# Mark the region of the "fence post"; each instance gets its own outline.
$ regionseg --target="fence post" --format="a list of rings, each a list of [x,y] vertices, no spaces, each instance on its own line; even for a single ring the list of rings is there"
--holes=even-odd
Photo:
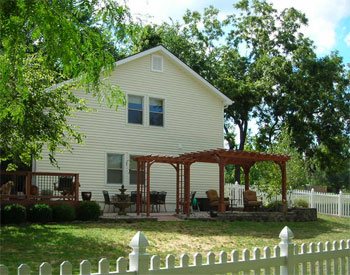
[[[342,214],[343,211],[342,210],[342,192],[340,189],[338,197],[338,216],[342,216],[343,212]]]
[[[146,248],[150,245],[147,239],[142,232],[139,231],[139,232],[135,234],[129,245],[133,250],[129,255],[129,261],[130,265],[129,267],[130,271],[136,271],[136,274],[144,274],[148,273],[150,259],[150,255],[146,252]]]
[[[310,206],[311,208],[315,208],[314,197],[314,191],[315,193],[314,188],[311,189],[310,202]]]
[[[291,231],[289,227],[285,226],[282,230],[279,235],[281,242],[279,243],[280,251],[280,256],[282,257],[286,257],[285,260],[285,264],[280,266],[280,274],[282,275],[286,275],[290,274],[291,275],[295,273],[294,266],[295,268],[294,259],[294,244],[291,240],[295,237],[294,236],[293,232]]]

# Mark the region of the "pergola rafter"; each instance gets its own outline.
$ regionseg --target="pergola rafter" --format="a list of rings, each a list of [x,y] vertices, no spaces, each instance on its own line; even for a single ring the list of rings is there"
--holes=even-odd
[[[151,155],[135,157],[134,160],[138,162],[137,171],[137,213],[140,214],[142,201],[142,190],[145,192],[144,197],[146,205],[146,210],[148,217],[150,214],[150,169],[153,163],[167,163],[173,166],[176,171],[176,212],[179,213],[179,207],[181,203],[183,206],[183,210],[188,216],[190,213],[190,166],[196,162],[217,163],[219,166],[219,203],[218,212],[225,212],[224,195],[224,179],[225,165],[232,164],[242,166],[245,174],[245,189],[249,191],[249,175],[251,167],[257,162],[266,161],[271,161],[279,165],[282,175],[282,200],[286,201],[286,192],[287,188],[286,177],[286,163],[291,157],[287,155],[262,153],[256,152],[249,152],[236,150],[216,149],[203,151],[186,153],[178,156],[167,156]],[[147,183],[146,188],[141,186],[141,170],[146,171],[146,177]],[[180,202],[180,183],[184,183],[184,196],[183,201]]]

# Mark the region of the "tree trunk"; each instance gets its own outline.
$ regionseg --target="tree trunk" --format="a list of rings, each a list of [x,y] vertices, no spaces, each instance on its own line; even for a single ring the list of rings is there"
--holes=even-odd
[[[247,121],[242,121],[242,123],[237,126],[239,126],[240,134],[240,139],[239,150],[244,151],[244,149],[247,133],[248,125],[248,121],[246,120]],[[235,182],[238,182],[240,185],[240,175],[241,173],[240,166],[236,165],[235,166]]]

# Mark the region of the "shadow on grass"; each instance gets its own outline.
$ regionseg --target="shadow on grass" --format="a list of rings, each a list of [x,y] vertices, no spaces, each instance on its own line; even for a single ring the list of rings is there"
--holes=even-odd
[[[54,274],[58,274],[59,266],[62,262],[67,260],[71,262],[73,266],[73,272],[78,273],[79,269],[79,265],[82,260],[90,260],[93,269],[96,273],[98,262],[101,258],[113,259],[113,261],[119,257],[126,257],[131,250],[127,245],[113,243],[108,239],[103,240],[103,234],[91,235],[85,234],[75,230],[75,225],[64,224],[62,225],[39,225],[17,226],[6,226],[1,228],[1,232],[0,263],[6,265],[9,269],[9,274],[17,274],[17,268],[20,264],[25,263],[29,265],[33,274],[38,274],[39,265],[43,262],[48,262],[52,265]],[[97,259],[90,255],[100,255]]]
[[[350,231],[350,219],[333,217],[326,217],[322,216],[318,221],[310,222],[287,222],[283,223],[275,222],[224,222],[206,221],[152,222],[141,222],[127,223],[123,222],[107,223],[95,223],[86,225],[78,224],[75,226],[80,227],[88,226],[91,227],[114,229],[118,229],[122,228],[132,230],[136,232],[141,231],[146,234],[148,232],[155,233],[160,232],[185,234],[193,237],[216,236],[224,236],[229,235],[240,236],[261,237],[274,239],[278,239],[279,234],[283,227],[287,225],[293,231],[295,238],[308,239],[316,238],[320,235],[325,234],[348,232]]]

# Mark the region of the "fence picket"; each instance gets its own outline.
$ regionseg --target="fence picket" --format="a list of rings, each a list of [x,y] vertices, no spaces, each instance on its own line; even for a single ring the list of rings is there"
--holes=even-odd
[[[109,273],[109,261],[105,258],[103,258],[99,261],[98,266],[98,272],[101,274]]]
[[[30,270],[29,266],[25,264],[21,264],[18,268],[18,275],[30,275]]]
[[[332,269],[333,274],[338,274],[338,258],[334,258],[333,261],[333,271]],[[332,246],[332,250],[335,251],[338,249],[338,243],[337,241],[333,241]]]
[[[231,262],[238,262],[239,260],[239,252],[236,250],[232,250],[231,255]],[[232,275],[234,275],[238,274],[238,272],[233,272]]]
[[[122,273],[127,271],[127,260],[123,257],[119,257],[117,260],[116,265],[117,273]]]
[[[330,264],[331,262],[328,258],[327,260],[326,258],[325,263],[326,274],[330,274],[331,267]],[[325,241],[324,250],[326,252],[331,251],[330,247],[330,243],[328,240],[326,243]]]
[[[3,275],[8,275],[8,269],[5,265],[1,264],[0,265],[0,274]]]
[[[39,268],[39,275],[52,275],[52,268],[50,264],[46,262],[45,262],[41,264]]]
[[[181,255],[180,262],[180,266],[183,267],[188,267],[189,265],[189,256],[185,253]]]
[[[254,248],[253,253],[253,260],[260,260],[261,256],[261,253],[259,248]],[[253,272],[253,274],[260,274],[260,269],[254,269]]]
[[[170,269],[175,267],[175,257],[171,254],[169,254],[166,258],[166,269]]]
[[[307,274],[306,263],[304,262],[302,262],[300,268],[301,273],[302,275],[306,275]],[[307,254],[307,244],[303,243],[302,242],[301,246],[300,250],[301,248],[300,254],[303,255]]]
[[[245,262],[250,261],[250,251],[248,249],[244,249],[242,253],[242,260]],[[244,270],[243,273],[244,275],[248,275],[250,273],[249,270]]]
[[[268,247],[264,247],[264,257],[263,255],[264,259],[270,259],[271,257],[271,249]],[[270,267],[266,267],[265,269],[264,267],[264,275],[270,275],[271,273],[271,269]]]
[[[60,275],[72,275],[72,265],[69,261],[65,261],[61,263],[60,268]]]
[[[212,265],[215,264],[215,254],[213,252],[209,252],[207,255],[207,263],[208,265]]]
[[[201,266],[202,264],[202,255],[199,253],[195,253],[194,256],[194,265],[197,266]]]
[[[150,269],[152,270],[156,270],[160,269],[160,257],[157,255],[155,255],[151,257],[151,264]]]
[[[227,261],[227,253],[225,251],[221,251],[219,255],[219,263],[226,263]]]
[[[315,265],[316,267],[316,261],[311,261],[309,262],[310,268],[310,274],[315,274],[315,269],[316,271]],[[309,248],[309,252],[310,254],[314,254],[316,252],[316,248],[314,243],[312,243],[314,242],[310,243]]]
[[[80,264],[80,275],[90,275],[91,273],[91,263],[87,260],[83,260]]]

